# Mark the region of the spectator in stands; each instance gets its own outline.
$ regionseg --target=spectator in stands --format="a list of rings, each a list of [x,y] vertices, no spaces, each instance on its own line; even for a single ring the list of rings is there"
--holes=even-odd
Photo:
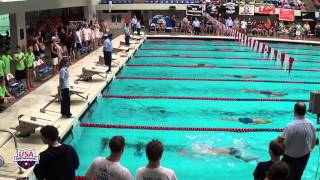
[[[296,38],[301,39],[301,35],[302,25],[301,27],[300,23],[297,23],[295,27],[295,29],[296,33],[295,31]]]
[[[227,27],[232,28],[233,26],[233,22],[231,17],[229,17],[226,21],[225,23]]]
[[[85,24],[85,25],[82,29],[81,34],[82,32],[83,43],[82,41],[83,46],[87,47],[88,48],[90,44],[90,30],[87,24]]]
[[[307,164],[309,157],[310,153],[316,144],[316,130],[312,122],[305,117],[306,111],[306,105],[302,102],[297,102],[294,107],[294,120],[284,129],[283,136],[278,138],[284,138],[285,152],[282,160],[288,164],[290,168],[290,175],[289,180],[296,180],[300,179]]]
[[[192,24],[194,31],[195,35],[199,35],[200,29],[200,24],[201,24],[199,20],[198,21],[198,17],[197,19],[196,17]]]
[[[290,172],[289,173],[289,168],[287,164],[287,163],[280,161],[276,161],[278,162],[273,163],[268,172],[265,179],[263,180],[287,180]]]
[[[7,85],[8,85],[8,81],[7,76],[9,74],[11,74],[11,63],[13,60],[12,56],[10,54],[10,50],[11,49],[7,48],[1,58],[4,64],[4,77]]]
[[[76,57],[74,58],[79,59],[80,57],[80,50],[82,47],[82,39],[81,28],[79,25],[77,28],[77,32],[76,30],[75,35],[76,51]]]
[[[131,180],[133,179],[131,174],[128,169],[124,167],[120,164],[120,160],[124,150],[125,145],[125,141],[124,137],[120,136],[113,136],[109,142],[109,146],[111,153],[108,158],[102,157],[97,157],[93,162],[86,173],[85,178],[86,176],[86,180],[102,179],[115,180]]]
[[[141,26],[141,22],[142,21],[138,20],[136,25],[137,35],[140,35]]]
[[[233,24],[233,28],[238,29],[239,29],[239,25],[240,23],[238,18],[236,17]]]
[[[138,167],[136,180],[154,179],[158,179],[163,180],[163,179],[168,180],[176,180],[177,178],[174,171],[170,169],[163,167],[160,165],[160,161],[162,157],[163,151],[163,146],[161,142],[157,140],[153,140],[147,144],[146,150],[146,154],[149,161],[149,162],[146,167],[143,167],[139,168]]]
[[[75,179],[75,171],[79,166],[79,159],[77,154],[73,147],[69,145],[59,143],[59,133],[56,127],[49,125],[41,128],[40,132],[42,141],[49,146],[46,150],[40,153],[40,159],[39,163],[35,166],[34,171],[35,176],[39,180],[68,180]]]
[[[264,180],[269,169],[274,162],[280,161],[280,157],[284,154],[284,150],[285,148],[283,142],[280,140],[274,140],[269,143],[269,155],[271,158],[271,160],[264,162],[259,162],[253,174],[255,180]]]
[[[243,19],[240,24],[242,25],[240,25],[241,27],[241,31],[246,34],[247,32],[247,23],[245,19]]]
[[[103,47],[103,51],[105,63],[105,65],[109,67],[107,71],[108,72],[106,73],[111,72],[111,68],[112,56],[112,48],[113,50],[112,41],[112,34],[107,34],[109,35],[104,35],[105,41],[104,39]]]
[[[125,24],[124,27],[125,42],[125,45],[128,46],[130,45],[129,40],[130,42],[130,34],[129,27],[128,29],[129,24]]]
[[[53,70],[53,75],[57,74],[58,70],[59,58],[59,50],[58,43],[55,37],[53,37],[51,41],[52,41],[51,44],[51,55]]]
[[[73,60],[75,59],[74,53],[75,41],[75,31],[74,31],[70,29],[68,29],[66,33],[66,44],[68,57],[69,56],[70,56],[72,61]]]
[[[69,73],[68,69],[69,61],[66,59],[62,59],[59,65],[59,72],[60,70],[59,77],[59,88],[61,95],[61,114],[63,118],[71,118],[72,116],[71,112],[70,111],[70,94],[69,90],[70,86],[69,81]]]
[[[134,15],[131,20],[131,24],[132,32],[133,33],[136,31],[137,27],[136,26],[138,21],[136,16]]]
[[[101,37],[100,26],[97,20],[94,25],[94,29],[95,39],[95,46],[98,47],[100,46],[101,42],[100,38],[101,40]]]
[[[185,33],[189,32],[189,21],[187,16],[185,16],[182,20],[182,31]]]
[[[26,60],[25,55],[22,51],[20,46],[17,46],[16,49],[16,53],[14,54],[14,58],[16,65],[15,78],[20,82],[22,82],[23,79],[26,79],[26,69],[25,62]]]
[[[32,84],[33,67],[33,63],[35,60],[35,56],[33,52],[33,48],[31,45],[28,49],[28,52],[24,55],[26,55],[26,71],[27,75],[25,76],[27,76],[26,81],[27,79],[27,88],[28,90],[32,90],[34,88]]]
[[[305,36],[307,36],[310,31],[310,26],[308,22],[306,22],[303,26],[303,27],[305,30]]]
[[[5,75],[5,63],[3,58],[4,56],[4,54],[1,50],[0,53],[0,77],[4,77]]]
[[[5,108],[5,107],[1,105],[9,103],[13,101],[14,101],[15,97],[12,96],[7,90],[5,84],[5,79],[2,75],[0,78],[0,112],[4,110]]]

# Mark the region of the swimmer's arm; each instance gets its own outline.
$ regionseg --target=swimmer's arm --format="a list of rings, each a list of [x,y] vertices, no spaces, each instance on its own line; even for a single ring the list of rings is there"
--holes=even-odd
[[[239,118],[226,118],[222,120],[233,121],[239,121]]]
[[[209,148],[209,152],[215,154],[229,154],[230,153],[230,149],[226,148],[227,149],[219,149]]]
[[[240,159],[246,162],[256,161],[258,163],[259,162],[259,158],[257,157],[240,157]]]

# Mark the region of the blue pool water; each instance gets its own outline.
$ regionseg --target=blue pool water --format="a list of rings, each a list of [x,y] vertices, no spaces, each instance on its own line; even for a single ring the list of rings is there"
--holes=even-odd
[[[87,123],[93,123],[123,125],[164,126],[173,127],[236,128],[283,128],[293,119],[293,102],[246,101],[242,99],[308,100],[310,91],[319,90],[319,85],[320,72],[308,72],[303,70],[314,69],[320,69],[318,47],[305,45],[268,43],[272,46],[292,54],[295,59],[294,70],[290,74],[284,70],[273,70],[280,67],[276,61],[261,60],[262,56],[232,41],[152,40],[147,40],[135,54],[126,67],[118,74],[116,78],[101,95],[134,96],[197,97],[231,98],[240,99],[240,101],[227,101],[175,99],[131,99],[98,97],[96,102],[89,108],[80,121]],[[161,164],[165,166],[174,169],[179,179],[187,180],[232,179],[253,179],[252,174],[257,162],[245,162],[239,159],[226,155],[212,155],[204,153],[203,149],[210,147],[222,148],[227,147],[234,147],[240,150],[243,156],[250,156],[259,157],[260,161],[268,160],[268,143],[281,134],[272,132],[250,133],[177,131],[164,131],[112,129],[83,128],[78,126],[73,129],[73,135],[67,141],[74,146],[80,157],[80,167],[76,173],[83,176],[95,157],[109,155],[108,148],[103,148],[100,141],[104,138],[110,138],[115,135],[123,135],[126,140],[126,148],[121,163],[126,166],[134,176],[137,168],[146,165],[147,159],[144,152],[137,152],[136,145],[140,143],[146,144],[153,139],[158,139],[163,142],[165,150]],[[304,174],[303,179],[315,179],[320,149],[316,148],[312,153],[307,167]],[[238,118],[241,117],[272,119],[272,123],[253,125],[230,121],[226,120],[230,118]],[[273,96],[255,93],[256,90],[284,93],[284,96]],[[249,80],[260,80],[263,82],[246,82],[237,75],[252,76]],[[315,122],[315,116],[308,113],[308,118]],[[180,148],[191,153],[184,154],[178,152]],[[303,84],[293,83],[297,81],[309,83]],[[158,78],[168,78],[162,81]]]

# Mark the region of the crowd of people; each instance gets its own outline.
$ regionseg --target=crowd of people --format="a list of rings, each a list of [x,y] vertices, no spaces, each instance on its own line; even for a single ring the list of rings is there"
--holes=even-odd
[[[4,110],[7,104],[14,101],[15,97],[11,95],[10,79],[14,78],[15,80],[29,91],[32,91],[35,87],[33,82],[38,70],[43,67],[42,73],[47,73],[48,77],[51,71],[53,76],[59,72],[59,64],[64,58],[71,62],[80,59],[82,55],[88,53],[101,45],[101,40],[103,33],[107,33],[109,30],[105,22],[99,23],[98,21],[94,22],[90,21],[91,22],[80,21],[82,22],[71,23],[67,25],[60,24],[56,25],[48,24],[39,29],[28,28],[27,33],[27,48],[17,46],[14,53],[11,52],[9,47],[0,50],[0,79],[1,83],[0,88],[0,111]]]
[[[316,136],[316,130],[312,122],[305,117],[306,113],[306,106],[303,102],[299,102],[294,105],[294,120],[287,125],[282,135],[269,142],[269,152],[270,160],[263,162],[259,162],[253,172],[253,176],[255,180],[300,180],[308,161],[311,152],[318,143]],[[165,167],[161,165],[161,159],[165,149],[163,144],[158,140],[152,140],[144,146],[141,142],[133,146],[137,149],[134,155],[141,156],[142,147],[145,147],[145,151],[148,162],[145,166],[138,168],[136,172],[136,177],[134,178],[129,170],[120,163],[125,147],[130,145],[125,143],[125,138],[121,136],[115,136],[110,139],[104,137],[101,142],[103,151],[107,145],[110,150],[110,155],[106,157],[97,157],[88,168],[84,178],[88,180],[98,179],[121,180],[131,180],[135,179],[140,180],[176,180],[177,176],[174,170]],[[79,166],[79,158],[72,146],[63,144],[59,142],[58,131],[56,127],[49,125],[42,128],[40,132],[43,143],[48,144],[48,148],[40,154],[40,162],[35,166],[34,171],[35,176],[40,180],[75,179],[75,171]],[[236,148],[215,148],[200,146],[201,148],[205,148],[208,155],[212,154],[216,155],[223,154],[229,155],[245,162],[249,162],[253,160],[258,162],[258,157],[243,157]],[[205,149],[199,149],[195,151],[189,151],[188,149],[178,148],[177,153],[181,155],[201,153],[202,156]],[[0,158],[0,163],[4,164],[4,160]]]

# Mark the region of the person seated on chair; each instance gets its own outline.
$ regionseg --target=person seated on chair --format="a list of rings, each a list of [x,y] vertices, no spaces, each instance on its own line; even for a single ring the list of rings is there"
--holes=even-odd
[[[227,118],[223,120],[234,121],[238,121],[245,124],[263,124],[272,123],[272,120],[260,118],[253,118],[246,117],[242,118]]]
[[[0,104],[6,104],[11,102],[16,98],[11,95],[10,94],[7,90],[5,84],[5,80],[3,76],[1,76],[0,79]]]

